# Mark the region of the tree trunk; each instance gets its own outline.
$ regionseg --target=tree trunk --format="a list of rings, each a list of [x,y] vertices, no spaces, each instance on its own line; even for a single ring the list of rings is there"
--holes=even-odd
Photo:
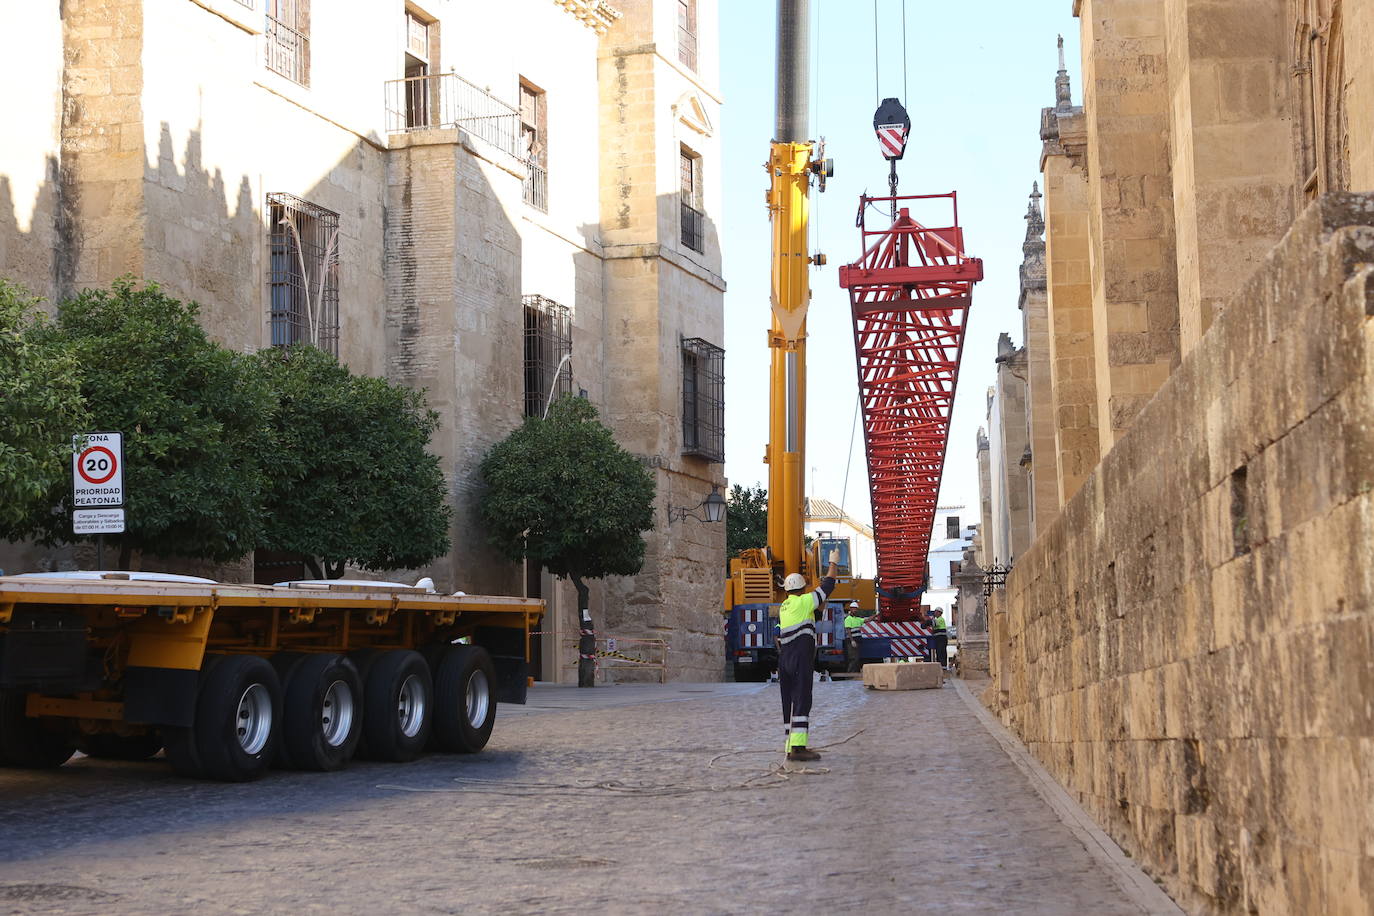
[[[574,575],[570,577],[575,587],[578,600],[580,630],[578,648],[579,653],[578,670],[578,687],[595,687],[595,633],[589,608],[589,589],[581,577]]]
[[[320,580],[325,578],[318,561],[312,555],[303,555],[303,562],[314,579]]]
[[[132,539],[127,536],[121,536],[120,543],[119,564],[116,568],[120,570],[129,570],[131,563],[133,544]]]
[[[345,570],[346,561],[342,560],[332,563],[326,559],[324,562],[325,578],[332,579],[341,579]]]

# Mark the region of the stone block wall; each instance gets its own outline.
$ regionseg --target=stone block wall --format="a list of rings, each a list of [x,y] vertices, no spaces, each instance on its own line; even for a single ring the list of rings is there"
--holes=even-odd
[[[1083,60],[1090,259],[1092,265],[1094,350],[1100,450],[1105,455],[1170,372],[1178,357],[1178,305],[1170,150],[1170,100],[1168,92],[1165,8],[1158,0],[1079,0],[1074,9],[1082,22],[1082,47],[1092,49]]]
[[[996,686],[986,698],[1050,771],[1187,910],[1203,913],[1367,913],[1374,887],[1374,613],[1374,578],[1369,561],[1374,527],[1374,195],[1329,195],[1310,206],[1154,397],[1051,527],[1019,561],[991,608]]]

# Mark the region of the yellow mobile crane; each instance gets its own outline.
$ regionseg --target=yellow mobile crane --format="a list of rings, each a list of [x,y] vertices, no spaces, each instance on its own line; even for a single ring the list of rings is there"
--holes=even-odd
[[[800,572],[813,584],[820,573],[820,543],[805,551],[803,533],[806,414],[806,320],[811,297],[809,268],[825,264],[824,255],[808,253],[809,195],[813,181],[821,192],[833,171],[833,162],[824,157],[824,147],[808,138],[809,36],[810,0],[778,0],[775,131],[767,166],[770,179],[767,204],[772,227],[769,443],[764,457],[768,468],[768,520],[767,547],[747,550],[731,560],[724,602],[725,613],[744,607],[742,627],[764,625],[767,605],[782,601],[781,582],[789,573]],[[843,582],[831,598],[856,599],[873,608],[872,583]],[[749,642],[749,635],[741,634],[740,644]],[[755,671],[768,665],[754,661]]]

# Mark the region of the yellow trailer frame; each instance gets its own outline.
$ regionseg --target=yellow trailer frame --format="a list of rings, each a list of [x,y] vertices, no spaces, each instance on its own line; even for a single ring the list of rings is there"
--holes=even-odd
[[[22,691],[26,716],[75,720],[80,733],[97,733],[118,722],[118,732],[191,725],[198,676],[210,656],[255,655],[270,659],[281,653],[355,655],[366,650],[441,650],[456,643],[490,644],[491,655],[528,663],[531,632],[537,630],[545,605],[538,599],[472,595],[439,595],[420,588],[324,583],[283,586],[156,581],[119,577],[86,578],[0,577],[0,690],[11,696]],[[43,689],[42,656],[55,644],[79,648],[85,660],[80,684],[71,682],[74,670],[52,681],[59,689]],[[525,668],[520,664],[519,696],[523,702]]]

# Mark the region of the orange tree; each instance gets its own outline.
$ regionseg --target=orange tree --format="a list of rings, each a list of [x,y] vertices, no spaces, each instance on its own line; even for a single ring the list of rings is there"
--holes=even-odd
[[[642,532],[652,528],[655,485],[649,470],[616,443],[611,431],[598,420],[595,408],[587,400],[566,395],[551,406],[545,418],[530,418],[486,455],[480,468],[487,485],[479,509],[492,546],[513,561],[529,560],[572,582],[577,593],[581,627],[579,681],[581,687],[594,686],[594,626],[590,615],[588,579],[639,573],[646,549]]]

